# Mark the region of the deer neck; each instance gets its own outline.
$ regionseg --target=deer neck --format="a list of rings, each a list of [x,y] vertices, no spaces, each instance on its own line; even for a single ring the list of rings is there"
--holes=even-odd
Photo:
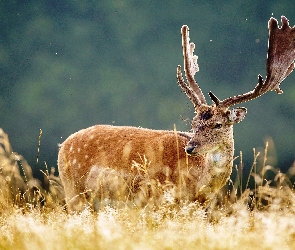
[[[216,149],[207,153],[207,166],[210,168],[216,169],[216,170],[220,171],[225,168],[231,167],[232,165],[234,150],[234,148],[233,141],[227,141],[229,142],[224,142]]]
[[[198,199],[201,203],[204,199],[205,200],[213,198],[220,188],[225,185],[227,181],[230,177],[232,170],[233,159],[234,149],[234,145],[233,140],[227,140],[222,143],[218,148],[207,153],[206,158],[206,166],[203,170],[202,178],[200,179],[198,184],[199,188],[198,195]]]

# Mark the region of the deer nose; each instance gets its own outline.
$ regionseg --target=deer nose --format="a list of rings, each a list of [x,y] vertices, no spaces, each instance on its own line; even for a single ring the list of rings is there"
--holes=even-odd
[[[195,146],[188,146],[186,147],[185,148],[185,152],[190,155],[194,153],[193,150],[194,152]]]

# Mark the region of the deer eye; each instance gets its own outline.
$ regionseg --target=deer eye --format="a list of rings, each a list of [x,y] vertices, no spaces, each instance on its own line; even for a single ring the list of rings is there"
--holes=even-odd
[[[222,127],[222,124],[220,123],[216,123],[214,127],[214,128],[218,128],[217,129]]]

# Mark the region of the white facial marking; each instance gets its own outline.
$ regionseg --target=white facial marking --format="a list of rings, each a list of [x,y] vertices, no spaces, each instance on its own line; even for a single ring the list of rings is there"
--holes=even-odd
[[[225,158],[221,151],[218,151],[214,153],[210,153],[209,156],[210,161],[213,168],[216,173],[221,173],[225,171],[226,169],[226,156]]]
[[[216,163],[221,161],[222,160],[222,156],[220,152],[216,153],[214,153],[210,154],[211,161],[215,162]]]

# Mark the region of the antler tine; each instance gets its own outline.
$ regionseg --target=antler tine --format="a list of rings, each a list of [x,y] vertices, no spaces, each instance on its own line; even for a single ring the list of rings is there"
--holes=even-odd
[[[184,57],[184,66],[185,70],[186,78],[189,84],[189,87],[194,91],[196,96],[199,101],[198,104],[193,103],[196,105],[205,104],[206,104],[206,100],[200,88],[194,78],[195,73],[199,71],[199,68],[197,62],[197,58],[199,58],[195,55],[193,55],[195,47],[195,43],[190,43],[189,34],[189,30],[188,26],[184,25],[183,25],[181,30],[182,36],[183,55]]]
[[[177,68],[177,74],[178,84],[186,95],[187,95],[192,102],[194,104],[195,108],[200,105],[201,105],[199,98],[197,97],[195,93],[185,82],[182,75],[182,70],[180,65],[178,65]]]
[[[249,101],[258,97],[263,94],[260,93],[260,92],[264,82],[263,83],[263,79],[261,75],[258,75],[258,83],[254,89],[254,90],[248,92],[244,94],[239,95],[232,97],[226,99],[217,103],[216,103],[214,99],[213,100],[210,94],[210,96],[213,101],[219,106],[228,107],[241,103]]]
[[[266,66],[266,78],[265,82],[259,74],[258,79],[258,83],[256,87],[251,91],[245,94],[240,95],[228,98],[220,102],[219,101],[219,105],[227,107],[244,102],[251,100],[260,96],[269,91],[275,90],[279,95],[283,92],[280,88],[280,83],[292,72],[294,68],[295,52],[295,25],[291,28],[289,25],[288,19],[283,16],[281,18],[282,26],[280,29],[278,26],[278,21],[274,18],[270,18],[268,25],[269,30],[268,49],[267,59]]]

